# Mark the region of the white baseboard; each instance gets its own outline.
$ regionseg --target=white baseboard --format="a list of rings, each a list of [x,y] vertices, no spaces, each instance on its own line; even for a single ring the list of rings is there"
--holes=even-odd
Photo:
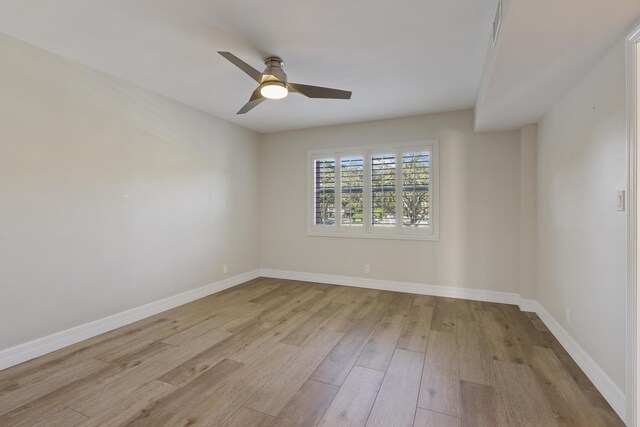
[[[0,351],[0,370],[34,358],[173,308],[232,287],[261,276],[265,277],[313,282],[436,296],[519,305],[523,311],[535,312],[585,373],[620,417],[625,421],[626,403],[625,394],[537,300],[522,299],[519,294],[513,293],[441,286],[415,283],[380,280],[355,277],[265,269],[258,269],[211,284],[100,319],[44,337]]]
[[[533,312],[537,314],[540,304],[537,300],[527,299],[521,298],[520,303],[518,304],[521,310],[525,312]]]
[[[413,283],[399,282],[344,276],[265,269],[260,269],[260,275],[266,277],[322,283],[400,292],[474,300],[518,305],[522,311],[535,312],[545,324],[616,412],[622,420],[626,420],[626,395],[574,339],[561,326],[537,300],[525,299],[518,294],[514,293],[491,291]]]
[[[328,284],[392,291],[435,296],[456,298],[518,305],[521,299],[519,295],[514,293],[442,286],[405,282],[390,281],[346,276],[286,271],[282,270],[264,269],[260,269],[260,275],[265,277],[313,282]]]
[[[242,274],[153,302],[75,327],[0,351],[0,370],[4,369],[59,349],[123,326],[170,309],[221,291],[259,277],[258,269]]]
[[[557,321],[538,301],[531,301],[531,310],[522,310],[535,312],[568,353],[583,371],[607,401],[622,420],[626,421],[626,415],[627,405],[625,393],[615,383]]]

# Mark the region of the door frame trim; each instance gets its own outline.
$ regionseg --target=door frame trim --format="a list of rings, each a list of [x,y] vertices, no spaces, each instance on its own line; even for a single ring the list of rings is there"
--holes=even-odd
[[[627,174],[628,178],[627,199],[627,242],[628,246],[627,257],[628,270],[627,275],[628,282],[627,299],[627,353],[626,362],[627,382],[626,386],[627,414],[627,426],[638,427],[638,398],[640,397],[638,376],[638,371],[640,351],[638,351],[638,306],[639,289],[638,278],[638,233],[639,229],[638,206],[638,160],[638,133],[640,126],[638,115],[638,104],[640,100],[639,90],[640,86],[638,75],[639,69],[640,25],[626,37],[627,99]]]

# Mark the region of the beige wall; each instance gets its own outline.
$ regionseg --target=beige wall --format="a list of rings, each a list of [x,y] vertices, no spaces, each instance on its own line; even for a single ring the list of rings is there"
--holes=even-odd
[[[616,192],[626,188],[625,57],[624,45],[621,40],[541,121],[538,128],[538,279],[536,297],[621,389],[625,390],[626,234],[626,214],[617,211]],[[571,309],[572,324],[566,322],[566,309]]]
[[[257,205],[257,134],[14,40],[0,34],[0,326],[1,349],[166,297],[259,267]],[[222,275],[222,264],[230,266],[228,276]]]
[[[532,299],[535,295],[535,290],[537,279],[537,255],[536,251],[537,245],[537,124],[532,124],[521,127],[520,138],[520,218],[521,268],[520,293],[523,298]]]
[[[362,277],[437,285],[501,291],[519,292],[520,272],[520,137],[518,131],[480,134],[473,133],[473,111],[455,112],[269,134],[262,137],[260,145],[260,197],[261,263],[263,268]],[[356,146],[423,140],[438,139],[440,144],[440,241],[409,241],[347,238],[307,237],[307,150],[335,147]],[[363,274],[365,264],[371,265],[371,274]]]

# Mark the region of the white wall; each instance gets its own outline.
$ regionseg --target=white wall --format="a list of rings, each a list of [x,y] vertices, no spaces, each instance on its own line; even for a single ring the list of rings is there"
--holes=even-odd
[[[514,292],[519,292],[520,274],[520,142],[518,131],[480,134],[473,133],[473,111],[455,112],[277,133],[262,136],[260,146],[260,197],[261,263],[264,268],[339,275],[447,286]],[[440,143],[440,241],[409,241],[347,238],[313,237],[307,236],[307,150],[335,147],[357,146],[422,140],[438,139]],[[365,264],[371,265],[371,275],[365,275],[362,270]]]
[[[535,296],[621,389],[625,390],[625,365],[626,219],[625,213],[616,211],[616,191],[626,189],[625,52],[621,41],[540,121],[538,129],[538,282]],[[568,325],[565,315],[567,308],[571,310],[572,322]]]
[[[222,279],[222,264],[229,264],[229,276],[259,268],[257,205],[257,134],[7,37],[0,35],[0,326],[0,350],[33,339]]]

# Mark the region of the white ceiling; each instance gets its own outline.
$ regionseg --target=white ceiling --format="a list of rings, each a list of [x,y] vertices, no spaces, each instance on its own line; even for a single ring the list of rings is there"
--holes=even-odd
[[[593,67],[598,60],[640,20],[640,0],[504,0],[503,25],[496,49],[488,53],[475,112],[475,126],[477,131],[485,131],[517,128],[525,124],[535,123]]]
[[[476,107],[476,131],[511,129],[536,121],[589,70],[608,48],[640,19],[640,0],[504,0],[504,23],[496,49],[489,48],[492,22],[497,0],[328,0],[318,1],[275,0],[269,1],[245,0],[0,0],[0,32],[4,33],[249,128],[262,132],[354,122]],[[216,53],[227,49],[261,71],[265,57],[276,55],[283,58],[290,81],[354,91],[352,100],[311,100],[294,93],[284,100],[265,102],[242,117],[234,114],[247,100],[257,84]]]
[[[474,107],[486,50],[489,43],[493,13],[497,0],[335,0],[313,1],[279,0],[266,1],[248,0],[0,0],[0,31],[14,37],[257,131],[263,132],[437,112]],[[290,81],[353,90],[352,100],[311,100],[294,93],[282,101],[267,101],[242,117],[234,114],[247,100],[257,84],[217,54],[217,50],[228,50],[262,71],[265,57],[272,55],[282,56]]]

